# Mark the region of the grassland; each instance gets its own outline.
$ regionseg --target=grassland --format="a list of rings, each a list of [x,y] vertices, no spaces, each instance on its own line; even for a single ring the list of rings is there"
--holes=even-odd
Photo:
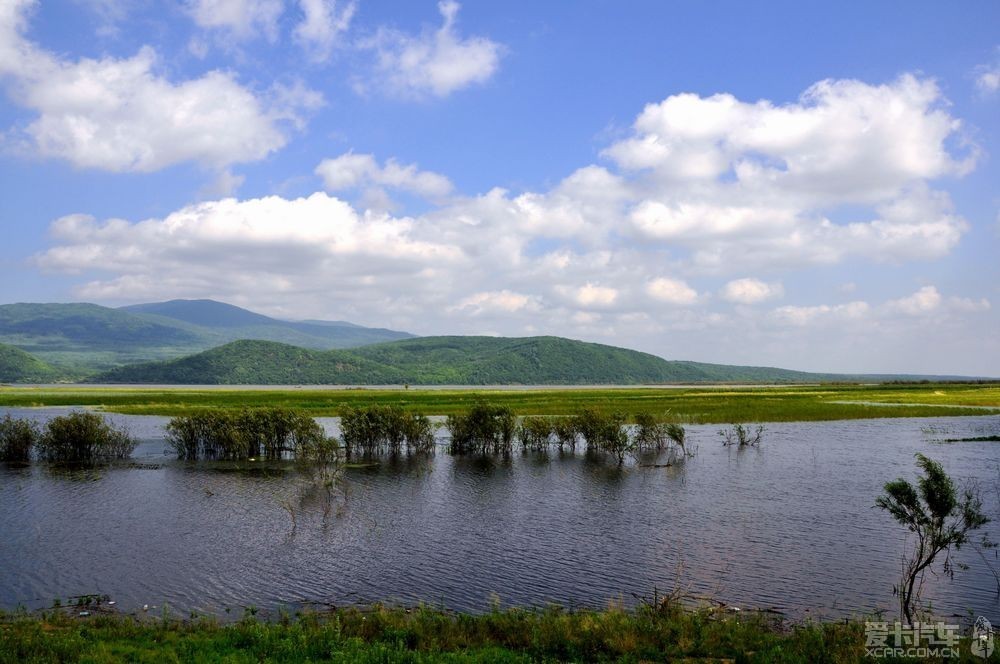
[[[412,610],[378,608],[362,611],[349,609],[266,622],[248,618],[226,626],[210,620],[139,620],[123,616],[93,616],[82,620],[54,612],[41,617],[0,615],[0,662],[292,662],[315,661],[360,662],[566,662],[717,661],[793,663],[855,662],[864,660],[865,638],[863,622],[812,623],[782,630],[770,617],[646,607],[633,612],[615,608],[599,611],[530,610],[496,610],[480,615],[457,615],[424,607]],[[970,654],[967,638],[959,645],[961,656],[947,661],[983,662]],[[1000,661],[997,653],[988,661]]]
[[[478,399],[484,397],[497,404],[509,405],[518,415],[568,414],[585,405],[606,411],[669,413],[685,423],[806,421],[898,417],[1000,415],[1000,384],[908,384],[904,385],[833,385],[751,388],[641,388],[457,390],[385,389],[259,389],[132,387],[0,387],[0,407],[67,406],[88,406],[119,413],[175,416],[206,408],[275,406],[304,409],[314,416],[336,416],[348,407],[372,404],[396,404],[407,410],[430,415],[447,415],[462,412]]]

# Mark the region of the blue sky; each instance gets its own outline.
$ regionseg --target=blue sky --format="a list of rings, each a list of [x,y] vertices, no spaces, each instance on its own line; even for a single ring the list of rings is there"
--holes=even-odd
[[[329,0],[60,0],[0,0],[0,225],[0,301],[91,301],[112,305],[186,297],[211,297],[288,318],[334,318],[428,334],[552,334],[637,348],[669,358],[839,371],[901,371],[1000,375],[1000,28],[1000,6],[993,2],[768,3],[716,2],[389,2]]]

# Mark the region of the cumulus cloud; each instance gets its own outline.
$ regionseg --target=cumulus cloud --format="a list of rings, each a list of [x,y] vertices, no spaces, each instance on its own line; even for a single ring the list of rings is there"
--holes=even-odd
[[[303,13],[303,17],[294,30],[294,37],[305,49],[312,60],[319,62],[327,60],[341,35],[347,31],[357,9],[357,3],[353,1],[344,3],[340,9],[337,0],[300,0],[300,7]]]
[[[237,40],[243,40],[262,35],[272,42],[276,40],[278,35],[278,22],[284,10],[283,0],[187,0],[187,9],[196,24],[204,29],[225,31]]]
[[[694,304],[698,298],[698,293],[683,280],[663,277],[657,277],[646,284],[646,291],[649,296],[659,301],[671,304],[682,305]]]
[[[953,248],[966,228],[945,193],[931,190],[928,182],[944,176],[961,176],[974,167],[979,150],[965,139],[961,123],[947,112],[947,103],[934,82],[905,75],[888,84],[871,85],[856,81],[821,81],[807,90],[795,104],[776,105],[768,101],[744,102],[724,93],[707,97],[682,93],[646,107],[633,124],[633,135],[608,147],[603,153],[629,175],[636,196],[627,221],[636,234],[649,240],[690,249],[692,263],[707,271],[780,264],[836,263],[852,253],[892,260],[939,257]],[[851,206],[848,218],[837,219],[831,214]],[[954,142],[965,143],[965,151],[953,152],[948,146]]]
[[[476,195],[458,195],[446,176],[373,154],[347,153],[324,161],[315,168],[327,192],[304,198],[223,199],[186,207],[162,218],[134,221],[69,216],[53,224],[53,247],[36,258],[44,269],[80,272],[80,297],[134,301],[175,297],[215,297],[294,317],[333,316],[424,333],[493,331],[508,334],[561,334],[636,346],[657,352],[666,336],[685,335],[695,343],[762,353],[742,361],[761,362],[767,357],[765,347],[732,342],[760,334],[817,335],[853,329],[860,320],[871,333],[939,320],[918,313],[937,301],[937,312],[982,316],[990,302],[928,290],[872,306],[857,292],[845,303],[792,303],[778,308],[722,307],[720,300],[749,306],[783,297],[782,283],[772,275],[796,266],[831,266],[851,260],[905,262],[938,258],[953,248],[967,228],[946,194],[931,187],[936,178],[965,173],[974,152],[955,153],[946,147],[962,135],[933,84],[905,77],[884,86],[828,82],[789,106],[715,98],[707,112],[675,111],[668,100],[640,114],[635,135],[612,145],[607,154],[652,132],[663,146],[718,151],[729,166],[712,166],[712,153],[697,169],[650,158],[639,164],[614,153],[611,164],[583,166],[545,190],[513,192],[497,187]],[[867,158],[869,138],[896,156],[876,156],[891,171],[876,184],[849,172]],[[417,194],[430,202],[418,216],[389,213],[386,190]],[[897,131],[882,112],[923,124],[919,131]],[[841,156],[824,155],[825,165],[808,158],[816,140]],[[736,139],[768,125],[769,157],[763,139]],[[773,111],[795,116],[785,129],[768,118]],[[850,112],[849,95],[856,95],[864,121]],[[338,199],[346,192],[357,192],[368,205]],[[827,131],[840,137],[837,145],[822,142]],[[232,178],[220,178],[220,187],[238,185]],[[834,274],[832,284],[854,275]],[[698,108],[699,96],[682,100]]]
[[[902,319],[928,316],[936,314],[968,314],[985,312],[991,309],[990,302],[985,298],[976,299],[954,296],[945,298],[934,285],[927,285],[909,295],[895,299],[891,299],[879,305],[872,306],[861,300],[838,305],[788,306],[778,307],[771,312],[772,319],[796,325],[802,325],[868,317],[883,323],[892,322],[899,323]]]
[[[449,178],[434,172],[420,170],[416,164],[403,165],[390,158],[381,167],[372,154],[358,154],[351,152],[335,158],[323,160],[314,171],[321,177],[327,191],[334,192],[385,187],[410,192],[426,198],[436,199],[444,197],[451,193],[453,186]]]
[[[362,45],[375,51],[377,75],[381,85],[396,94],[418,97],[429,95],[442,97],[473,84],[482,83],[491,78],[498,68],[503,49],[500,44],[481,36],[461,37],[455,28],[460,5],[452,0],[444,0],[437,5],[444,21],[439,29],[414,35],[384,28]]]
[[[921,288],[910,296],[891,301],[886,305],[892,310],[909,315],[920,315],[935,311],[941,306],[942,297],[935,286],[926,286]]]
[[[276,89],[264,99],[242,86],[230,72],[211,71],[199,78],[175,83],[157,73],[158,58],[154,50],[146,46],[130,58],[63,60],[25,40],[26,11],[33,3],[19,0],[0,9],[0,75],[8,80],[12,96],[18,104],[38,114],[24,129],[23,134],[33,150],[43,156],[64,159],[77,166],[120,172],[130,171],[149,172],[182,162],[196,162],[219,171],[233,164],[260,160],[287,143],[285,125],[301,123],[301,114],[319,104],[318,94],[301,87]]]
[[[784,290],[782,284],[778,282],[768,283],[755,278],[743,278],[730,281],[724,286],[721,294],[724,299],[731,302],[741,304],[754,304],[783,296]]]

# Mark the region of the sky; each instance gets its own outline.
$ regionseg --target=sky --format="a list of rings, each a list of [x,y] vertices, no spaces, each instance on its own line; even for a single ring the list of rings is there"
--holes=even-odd
[[[668,358],[842,372],[903,372],[1000,376],[1000,3],[991,0],[945,3],[907,0],[864,3],[576,0],[572,2],[376,0],[0,0],[0,302],[94,302],[111,306],[181,298],[212,298],[289,319],[337,319],[420,334],[555,335],[643,350]]]

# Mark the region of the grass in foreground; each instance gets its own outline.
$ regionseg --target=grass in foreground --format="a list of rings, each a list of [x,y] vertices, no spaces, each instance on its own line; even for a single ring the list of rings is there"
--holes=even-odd
[[[563,415],[588,407],[605,412],[622,411],[631,414],[669,412],[681,421],[691,423],[806,421],[892,417],[983,415],[1000,414],[1000,385],[921,384],[917,385],[828,385],[761,388],[629,388],[489,390],[351,389],[347,390],[289,389],[252,390],[248,389],[53,387],[40,388],[0,387],[0,407],[61,406],[92,406],[119,413],[177,416],[208,408],[277,407],[303,409],[313,416],[339,416],[349,408],[374,404],[397,405],[408,411],[434,415],[450,415],[463,412],[484,396],[494,405],[510,407],[517,415]]]
[[[644,607],[632,612],[613,607],[602,611],[528,610],[497,610],[481,615],[457,615],[429,608],[409,610],[376,607],[365,611],[348,609],[263,623],[250,617],[227,626],[208,619],[141,621],[128,616],[97,615],[83,620],[55,612],[38,617],[12,614],[0,615],[0,662],[295,662],[318,661],[359,662],[469,662],[628,661],[853,662],[865,660],[865,626],[859,622],[814,623],[781,630],[769,616],[721,614],[717,612]],[[984,662],[970,654],[967,639],[960,644],[961,658],[948,661]],[[996,653],[989,661],[1000,661]]]

